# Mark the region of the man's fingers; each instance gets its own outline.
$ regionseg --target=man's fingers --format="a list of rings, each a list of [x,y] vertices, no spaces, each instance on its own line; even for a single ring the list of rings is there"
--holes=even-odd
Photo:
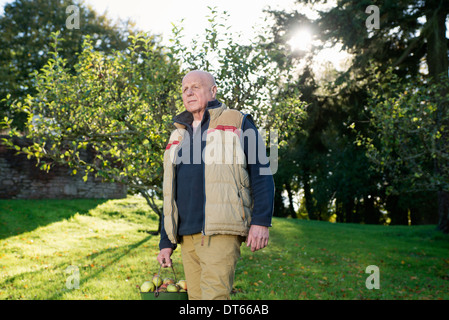
[[[247,241],[247,247],[251,247],[251,251],[253,252],[264,248],[268,245],[268,241],[269,239],[265,237],[255,236],[249,235]]]
[[[260,239],[256,238],[258,237],[254,237],[250,236],[252,237],[248,237],[247,247],[251,247],[251,251],[253,252],[260,249]]]
[[[164,248],[166,249],[161,249],[161,250],[157,256],[157,260],[162,267],[164,268],[171,267],[172,263],[172,262],[170,258],[173,252],[173,249],[169,248]]]
[[[269,244],[268,243],[269,238],[264,238],[263,241],[263,247],[265,247]]]
[[[162,264],[161,262],[162,267],[166,268],[167,267],[171,267],[171,264],[172,262],[170,258],[162,258]]]
[[[258,238],[256,237],[253,242],[253,244],[252,248],[251,248],[253,252],[259,250],[260,248],[260,238]]]
[[[257,243],[257,239],[250,234],[248,237],[247,243],[247,247],[251,247],[251,251],[254,252],[256,249]]]
[[[269,233],[268,227],[255,225],[252,225],[250,228],[247,240],[247,247],[251,246],[251,249],[253,252],[262,249],[268,245]]]
[[[256,250],[258,250],[263,249],[266,245],[267,239],[264,237],[262,237],[258,239]]]
[[[247,247],[250,247],[252,252],[254,252],[255,246],[255,241],[252,237],[248,239]]]

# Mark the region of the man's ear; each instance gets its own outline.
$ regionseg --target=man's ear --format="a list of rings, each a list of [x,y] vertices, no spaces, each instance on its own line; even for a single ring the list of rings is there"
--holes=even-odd
[[[212,95],[212,96],[215,100],[217,91],[217,86],[215,85],[214,86],[213,85],[211,89]]]

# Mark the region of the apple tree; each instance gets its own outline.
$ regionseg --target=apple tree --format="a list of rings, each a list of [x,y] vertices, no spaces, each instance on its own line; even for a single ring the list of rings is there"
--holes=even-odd
[[[178,97],[180,78],[180,68],[172,48],[165,48],[157,44],[151,36],[141,33],[135,36],[130,36],[130,44],[127,50],[105,53],[94,49],[92,39],[87,35],[77,63],[71,67],[59,53],[59,46],[62,40],[58,31],[52,37],[51,57],[42,69],[34,72],[37,93],[27,96],[24,102],[11,103],[14,109],[23,112],[27,115],[25,130],[19,133],[12,125],[12,120],[6,117],[2,121],[9,129],[10,136],[26,138],[32,144],[22,147],[13,144],[14,139],[5,139],[6,143],[21,153],[27,154],[29,158],[36,158],[41,169],[49,171],[55,164],[69,165],[73,174],[81,174],[86,181],[89,175],[100,177],[106,181],[126,184],[130,192],[139,193],[143,195],[152,209],[160,216],[161,210],[155,201],[161,193],[161,181],[163,166],[163,153],[171,128],[171,119],[179,106]],[[86,157],[86,150],[91,155]]]

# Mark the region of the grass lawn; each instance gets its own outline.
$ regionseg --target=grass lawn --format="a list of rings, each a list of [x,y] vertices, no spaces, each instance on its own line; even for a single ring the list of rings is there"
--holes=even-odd
[[[158,271],[157,257],[159,237],[147,233],[157,228],[157,217],[139,196],[118,200],[0,200],[0,300],[15,299],[140,299],[138,286]],[[343,224],[335,224],[324,222],[274,218],[268,247],[255,253],[242,245],[242,258],[237,267],[233,299],[280,299],[285,300],[318,299],[449,299],[449,237],[434,230],[435,226],[386,226]],[[367,289],[366,281],[370,274],[365,271],[370,264],[379,267],[380,289]],[[178,280],[184,277],[179,249],[173,255]],[[74,269],[79,272],[79,287],[74,289],[73,274]],[[171,276],[168,268],[162,276]]]

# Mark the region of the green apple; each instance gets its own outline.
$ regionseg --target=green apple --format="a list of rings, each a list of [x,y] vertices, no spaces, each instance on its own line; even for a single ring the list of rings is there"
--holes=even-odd
[[[177,285],[173,284],[168,284],[167,288],[167,292],[177,292],[179,291],[179,287]]]
[[[162,281],[160,277],[158,275],[154,275],[156,276],[153,276],[152,281],[155,286],[158,287],[162,285]]]
[[[187,290],[187,285],[186,280],[181,280],[176,284],[182,289]]]
[[[141,286],[140,288],[141,292],[153,292],[155,290],[155,286],[153,282],[151,281],[145,281]]]
[[[171,284],[175,284],[175,281],[171,278],[166,278],[163,280],[163,284],[168,284],[166,285]]]

